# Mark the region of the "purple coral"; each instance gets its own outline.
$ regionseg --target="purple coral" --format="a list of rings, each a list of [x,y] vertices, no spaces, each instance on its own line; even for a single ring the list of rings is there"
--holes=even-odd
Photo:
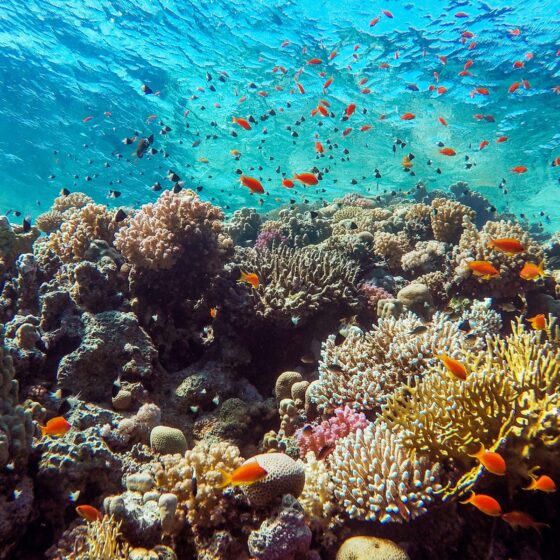
[[[368,422],[364,414],[353,410],[348,406],[335,409],[334,416],[321,422],[321,424],[313,426],[307,426],[297,431],[295,435],[300,451],[301,456],[304,457],[309,451],[313,451],[318,458],[322,454],[321,451],[327,449],[333,448],[337,440],[346,436],[360,428],[363,429],[368,426]]]
[[[262,231],[258,235],[254,247],[258,251],[269,250],[273,246],[277,246],[288,243],[288,238],[284,235],[278,230],[271,229]]]

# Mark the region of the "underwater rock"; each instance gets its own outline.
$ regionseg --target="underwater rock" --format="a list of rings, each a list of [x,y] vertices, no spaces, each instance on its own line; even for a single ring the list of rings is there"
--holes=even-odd
[[[312,534],[306,524],[303,509],[296,499],[288,494],[283,497],[281,505],[262,523],[258,529],[251,532],[248,539],[249,553],[258,560],[294,560],[298,558],[305,558],[311,542]]]
[[[97,314],[86,313],[82,314],[83,334],[79,347],[73,352],[63,357],[58,367],[57,380],[60,386],[81,394],[82,398],[94,401],[110,401],[113,382],[118,379],[149,384],[153,374],[157,353],[150,338],[141,327],[133,314],[114,311],[108,311]]]
[[[410,311],[427,320],[430,319],[434,311],[433,299],[427,286],[414,282],[403,288],[397,293],[397,299]]]

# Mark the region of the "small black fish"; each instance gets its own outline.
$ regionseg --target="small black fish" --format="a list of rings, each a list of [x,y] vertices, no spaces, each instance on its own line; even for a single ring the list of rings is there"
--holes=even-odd
[[[70,192],[67,188],[63,188],[60,192],[60,195],[63,196],[67,196],[71,193]]]
[[[23,214],[19,211],[17,210],[13,210],[15,211],[13,212],[15,217],[19,217]]]
[[[429,328],[425,325],[418,325],[409,331],[409,333],[410,335],[419,334],[426,332],[428,329]]]
[[[211,81],[212,79],[212,75],[208,72],[206,72],[206,79],[207,81]]]
[[[122,209],[119,209],[115,215],[114,221],[115,220],[116,223],[123,221],[127,216],[126,212]]]
[[[170,170],[169,169],[167,176],[168,180],[169,180],[173,182],[177,182],[181,179],[180,178],[174,171]]]
[[[463,319],[458,325],[458,329],[464,332],[469,332],[472,328],[469,320],[467,319]]]
[[[146,138],[142,138],[138,141],[137,146],[135,151],[135,155],[139,158],[142,158],[145,152],[146,152],[153,142],[154,138],[153,134]]]
[[[177,182],[172,189],[174,193],[179,193],[183,188],[182,184],[179,182]]]
[[[142,92],[147,95],[154,93],[153,92],[153,91],[150,87],[145,84],[144,83],[141,87]]]
[[[162,187],[159,182],[156,181],[156,182],[149,188],[155,192],[163,190],[162,189]]]
[[[197,495],[198,489],[197,479],[195,475],[193,475],[191,479],[191,488],[193,496],[194,497],[198,496]]]
[[[121,191],[109,190],[109,198],[117,198],[121,196]]]
[[[23,230],[24,233],[29,232],[31,229],[31,218],[30,216],[26,216],[23,220],[22,224]]]

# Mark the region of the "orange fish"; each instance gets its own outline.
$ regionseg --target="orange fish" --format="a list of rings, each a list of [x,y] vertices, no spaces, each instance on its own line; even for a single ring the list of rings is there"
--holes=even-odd
[[[332,77],[328,79],[327,79],[323,85],[323,89],[327,89],[332,83],[333,82],[333,78]]]
[[[361,132],[364,132],[371,129],[372,127],[369,125],[363,125],[360,129]]]
[[[526,529],[529,528],[534,528],[540,535],[540,529],[545,527],[549,528],[550,527],[547,523],[537,522],[528,514],[520,511],[511,511],[501,515],[501,518],[509,524],[513,529],[517,529],[518,527]]]
[[[482,494],[475,494],[473,491],[470,496],[467,500],[459,502],[462,504],[471,504],[478,509],[483,513],[490,516],[500,516],[502,512],[500,504],[496,500],[490,496]]]
[[[544,263],[542,262],[538,265],[534,263],[530,262],[526,262],[523,267],[519,274],[522,279],[529,281],[538,279],[545,276],[544,268]]]
[[[556,485],[554,481],[549,476],[545,475],[536,476],[532,474],[530,474],[532,480],[528,487],[524,488],[524,490],[533,491],[541,491],[547,493],[551,493],[556,491]]]
[[[320,154],[324,153],[324,148],[321,142],[317,141],[316,143],[315,141],[315,146],[316,152]]]
[[[322,63],[322,60],[318,58],[312,58],[307,61],[307,64],[312,65],[317,65]]]
[[[517,28],[513,29],[507,31],[513,36],[520,36],[521,34],[521,30]]]
[[[412,120],[416,118],[415,114],[408,112],[400,116],[401,120]]]
[[[353,130],[351,129],[353,128],[349,127],[347,128],[343,131],[342,136],[345,137]]]
[[[63,416],[59,416],[49,420],[45,426],[40,426],[42,436],[63,436],[73,427]]]
[[[308,186],[318,185],[318,180],[316,176],[312,173],[311,173],[303,172],[305,173],[294,174],[293,178]]]
[[[291,180],[287,178],[284,178],[282,181],[282,185],[287,188],[293,188],[294,186],[294,182]]]
[[[513,68],[518,69],[523,68],[524,66],[524,62],[519,60],[518,60],[513,63]]]
[[[464,70],[466,70],[471,67],[474,63],[475,62],[471,59],[468,59],[464,65]]]
[[[217,315],[217,309],[216,307],[212,307],[210,310],[210,316],[211,318],[215,318]]]
[[[503,252],[509,256],[516,255],[522,253],[526,250],[525,246],[517,239],[513,238],[502,238],[498,239],[493,239],[488,242],[488,247]]]
[[[524,166],[520,165],[511,169],[511,171],[518,174],[522,174],[527,172],[528,170],[528,168]]]
[[[448,124],[446,120],[442,117],[438,117],[439,122],[443,125],[446,126],[448,126]]]
[[[334,59],[337,55],[338,54],[336,50],[334,50],[334,52],[333,50],[329,56],[329,60],[330,60]]]
[[[383,9],[382,12],[385,16],[391,19],[395,18],[394,17],[392,13],[388,10]]]
[[[521,83],[522,83],[524,89],[528,89],[530,88],[530,84],[527,80],[523,79],[522,79]]]
[[[367,94],[371,93],[372,90],[369,88],[365,88],[361,90],[362,95],[363,94]]]
[[[560,166],[560,156],[553,160],[552,165],[553,167],[557,167]]]
[[[447,156],[454,156],[456,155],[456,151],[454,149],[450,148],[443,148],[439,150],[439,154],[440,153]]]
[[[509,94],[510,93],[514,93],[519,87],[520,86],[519,82],[514,82],[513,85],[512,83],[508,89]]]
[[[475,89],[476,92],[482,95],[489,95],[489,91],[487,88],[479,87]]]
[[[359,86],[363,86],[368,80],[368,79],[369,78],[365,77],[361,79],[358,84]]]
[[[467,70],[463,70],[459,72],[458,75],[462,77],[468,76],[472,76],[472,73]]]
[[[463,364],[447,355],[444,353],[436,357],[440,359],[446,368],[452,375],[458,379],[463,380],[467,378],[468,373],[467,369]]]
[[[255,178],[247,176],[241,175],[240,179],[240,183],[249,188],[252,193],[265,193],[264,189],[260,181]]]
[[[471,270],[474,276],[480,277],[485,280],[500,277],[499,271],[488,261],[471,261],[467,263],[470,270]]]
[[[502,136],[497,139],[496,138],[496,143],[502,143],[507,141],[508,139],[508,137],[506,136]]]
[[[268,472],[258,464],[257,460],[252,460],[242,465],[230,473],[220,469],[223,479],[219,486],[221,489],[230,485],[236,486],[241,485],[250,485],[262,480],[267,476]]]
[[[239,283],[247,283],[251,285],[256,289],[260,286],[260,281],[258,275],[255,273],[248,273],[242,270],[241,269],[239,279],[236,281]]]
[[[237,124],[241,127],[246,130],[251,130],[251,126],[247,120],[243,118],[239,118],[233,117],[231,122]]]
[[[546,330],[547,325],[546,318],[544,314],[538,314],[533,317],[529,318],[527,318],[527,320],[531,325],[534,330]]]
[[[501,476],[505,475],[506,471],[506,464],[501,455],[495,452],[487,451],[481,442],[479,451],[473,454],[467,454],[471,457],[478,459],[481,464],[490,472],[496,475]]]
[[[352,103],[351,103],[346,107],[345,111],[345,115],[347,119],[348,118],[355,112],[356,108],[356,104]]]
[[[303,94],[305,93],[305,91],[303,87],[300,83],[301,82],[296,82],[296,84],[300,93]]]
[[[413,164],[410,159],[408,155],[405,155],[402,160],[402,164],[403,168],[408,169],[412,168],[413,166]]]
[[[326,116],[330,115],[329,114],[328,110],[322,105],[318,105],[317,108],[317,109],[321,115]]]
[[[83,518],[89,522],[99,521],[103,518],[103,514],[99,510],[92,506],[88,505],[79,505],[75,509],[79,516]]]
[[[443,65],[446,65],[447,63],[447,57],[443,55],[439,55],[441,56],[438,56],[439,60],[441,61]]]
[[[479,148],[481,150],[485,147],[489,145],[489,142],[486,140],[484,140],[480,143]]]
[[[443,86],[441,86],[437,88],[437,92],[438,94],[442,94],[447,92],[447,88]]]
[[[380,20],[380,16],[378,16],[374,18],[369,22],[369,27],[372,27],[376,25],[379,21]]]

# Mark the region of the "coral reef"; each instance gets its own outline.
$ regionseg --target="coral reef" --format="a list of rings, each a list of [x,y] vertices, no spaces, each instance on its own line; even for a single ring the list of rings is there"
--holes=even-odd
[[[360,536],[356,536],[345,540],[337,552],[336,560],[410,560],[408,555],[402,548],[392,541],[375,537]]]
[[[334,494],[342,503],[344,510],[349,517],[368,520],[377,520],[382,523],[393,522],[407,522],[427,512],[428,506],[435,501],[437,492],[441,489],[440,476],[441,467],[439,463],[431,463],[427,457],[413,454],[400,444],[395,433],[384,424],[380,423],[357,431],[338,442],[330,458],[332,478],[335,486]]]

